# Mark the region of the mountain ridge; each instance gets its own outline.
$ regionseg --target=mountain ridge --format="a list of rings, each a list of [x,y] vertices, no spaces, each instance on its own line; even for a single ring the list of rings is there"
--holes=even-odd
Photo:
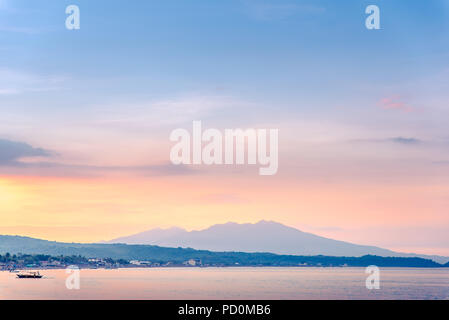
[[[256,223],[246,223],[242,224],[231,222],[213,225],[205,229],[189,231],[178,227],[164,229],[156,228],[128,236],[116,238],[102,243],[116,243],[156,245],[166,247],[176,247],[193,248],[199,250],[205,250],[231,252],[235,251],[242,252],[266,252],[284,255],[314,255],[337,256],[351,256],[358,257],[366,255],[376,255],[386,257],[420,257],[433,260],[440,263],[449,263],[449,257],[440,256],[398,252],[374,246],[353,244],[349,242],[323,237],[272,221],[262,220]]]

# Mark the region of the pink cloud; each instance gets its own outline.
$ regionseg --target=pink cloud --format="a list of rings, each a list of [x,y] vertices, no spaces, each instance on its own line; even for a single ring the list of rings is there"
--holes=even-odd
[[[414,108],[401,100],[401,97],[398,95],[393,95],[395,96],[388,97],[381,99],[379,103],[382,109],[389,110],[398,110],[406,112],[410,112],[414,111]]]

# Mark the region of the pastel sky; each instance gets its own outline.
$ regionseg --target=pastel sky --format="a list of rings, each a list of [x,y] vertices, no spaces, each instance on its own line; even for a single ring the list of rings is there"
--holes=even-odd
[[[231,221],[244,223],[271,220],[327,237],[410,252],[449,255],[449,0],[410,1],[356,0],[261,1],[251,0],[210,1],[84,0],[0,0],[0,234],[18,234],[52,240],[85,242],[105,240],[157,227],[179,226],[191,230]],[[201,120],[205,128],[279,128],[279,170],[276,176],[258,176],[258,166],[174,166],[169,162],[170,132],[177,128],[191,129],[193,120]],[[72,3],[80,6],[81,30],[65,29],[65,8]],[[365,8],[372,3],[380,6],[381,30],[367,30]]]

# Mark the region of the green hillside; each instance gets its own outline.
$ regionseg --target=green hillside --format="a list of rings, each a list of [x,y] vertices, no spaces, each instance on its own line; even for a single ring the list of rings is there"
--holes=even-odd
[[[191,259],[200,259],[203,265],[212,265],[233,266],[237,265],[248,266],[296,266],[300,265],[317,266],[357,266],[362,267],[370,265],[375,265],[381,267],[440,267],[443,266],[431,260],[419,258],[385,257],[374,256],[350,257],[308,256],[278,255],[269,253],[218,252],[185,248],[169,248],[147,245],[105,244],[93,244],[63,243],[16,236],[0,236],[0,255],[8,252],[12,254],[40,254],[56,256],[81,256],[89,258],[106,258],[132,260],[148,260],[161,263],[171,262],[176,264]]]

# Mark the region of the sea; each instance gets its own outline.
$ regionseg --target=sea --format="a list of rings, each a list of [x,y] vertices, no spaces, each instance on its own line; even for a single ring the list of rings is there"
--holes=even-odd
[[[137,299],[147,299],[158,300],[162,299],[179,300],[212,299],[252,300],[273,299],[277,300],[330,299],[344,300],[353,299],[391,299],[449,299],[449,268],[422,269],[418,268],[381,268],[379,275],[379,289],[368,289],[366,283],[369,274],[365,273],[365,268],[351,268],[347,267],[335,268],[291,267],[286,268],[256,267],[208,268],[135,268],[113,269],[81,269],[79,273],[79,282],[73,280],[74,273],[68,273],[68,270],[41,270],[42,279],[18,279],[15,273],[0,271],[0,299],[9,300],[18,300],[41,299],[47,300],[60,299],[76,300],[83,299],[118,299],[122,300]]]

